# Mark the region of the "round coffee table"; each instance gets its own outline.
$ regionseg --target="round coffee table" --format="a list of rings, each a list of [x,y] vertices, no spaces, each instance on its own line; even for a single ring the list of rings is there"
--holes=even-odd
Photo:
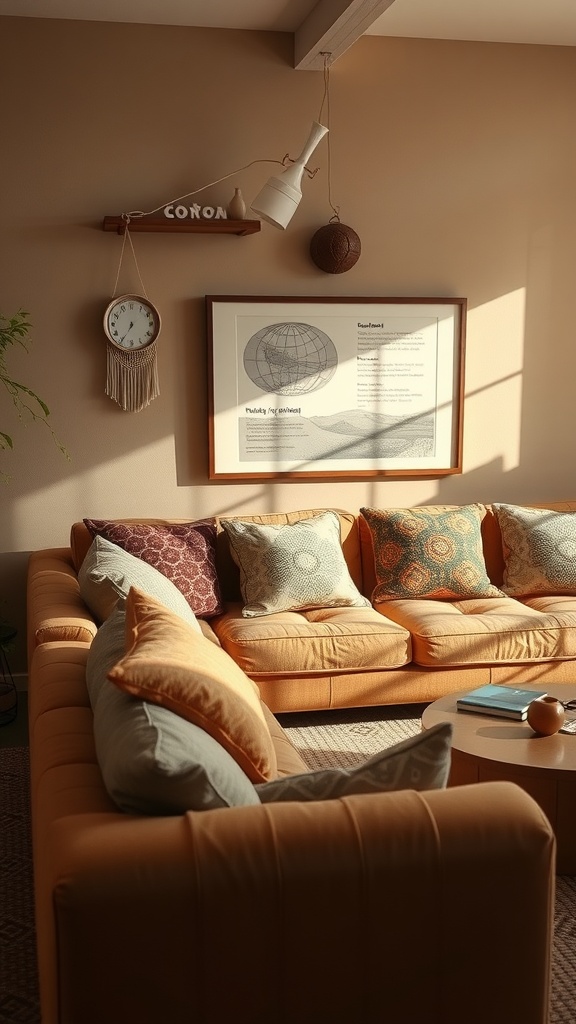
[[[499,717],[457,710],[456,699],[469,691],[465,690],[439,699],[426,708],[422,717],[423,729],[447,721],[453,724],[452,756],[449,786],[496,780],[515,782],[533,797],[547,816],[555,832],[557,843],[557,873],[576,875],[576,735],[558,733],[547,737],[537,737],[527,723]],[[554,684],[547,691],[564,702],[576,699],[576,684]],[[542,680],[533,684],[518,682],[517,686],[542,691],[547,689],[546,681]]]

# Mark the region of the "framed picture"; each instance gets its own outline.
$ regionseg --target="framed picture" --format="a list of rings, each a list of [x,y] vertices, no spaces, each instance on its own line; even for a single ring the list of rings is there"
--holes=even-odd
[[[466,298],[367,298],[269,297],[210,295],[206,295],[209,387],[209,479],[351,479],[390,477],[438,477],[462,472],[462,448]]]

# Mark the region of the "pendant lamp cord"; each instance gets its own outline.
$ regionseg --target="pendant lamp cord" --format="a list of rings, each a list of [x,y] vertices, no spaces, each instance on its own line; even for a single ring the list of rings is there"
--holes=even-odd
[[[123,235],[123,239],[119,263],[112,298],[116,297],[125,249],[127,239],[128,239],[139,279],[142,289],[142,293],[147,300],[149,298],[144,284],[136,256],[132,239],[129,229],[130,215],[122,215],[126,223]]]
[[[332,200],[331,148],[331,139],[330,102],[330,83],[329,60],[331,54],[323,51],[322,55],[324,59],[324,92],[318,118],[319,123],[325,123],[328,129],[327,142],[327,166],[328,188],[328,202],[333,212],[329,222],[340,222],[339,212],[340,208],[335,206]],[[323,122],[322,117],[325,105],[326,107],[326,121]]]

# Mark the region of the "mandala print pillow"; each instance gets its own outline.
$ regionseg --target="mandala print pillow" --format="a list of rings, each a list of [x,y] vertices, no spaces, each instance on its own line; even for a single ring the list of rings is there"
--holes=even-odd
[[[576,513],[520,507],[497,503],[493,505],[501,530],[505,565],[502,590],[510,596],[521,596],[531,594],[576,594]]]
[[[484,510],[480,505],[468,505],[451,509],[431,507],[423,508],[381,510],[362,507],[361,512],[371,533],[375,563],[376,586],[372,595],[374,604],[391,599],[459,599],[501,596],[501,591],[491,583],[486,571],[483,553],[481,526]]]
[[[100,536],[151,565],[169,579],[182,593],[196,615],[206,618],[222,613],[222,603],[215,558],[216,546],[216,526],[214,520],[202,520],[191,523],[178,523],[161,525],[90,519],[83,519],[92,536]]]
[[[328,511],[290,524],[259,524],[238,519],[221,520],[221,524],[229,539],[232,556],[239,568],[241,593],[244,601],[243,616],[250,617],[284,611],[320,607],[354,606],[361,607],[370,606],[370,602],[361,595],[350,576],[341,545],[339,520],[335,512]]]

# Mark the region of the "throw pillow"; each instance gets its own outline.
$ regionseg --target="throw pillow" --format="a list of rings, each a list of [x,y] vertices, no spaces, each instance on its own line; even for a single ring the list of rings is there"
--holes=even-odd
[[[358,767],[350,769],[327,769],[281,778],[256,786],[256,791],[262,803],[293,800],[298,801],[334,799],[355,794],[407,789],[420,790],[440,789],[446,787],[450,766],[450,752],[453,727],[451,723],[441,723],[377,754]]]
[[[501,531],[505,564],[502,589],[507,595],[520,597],[531,594],[576,594],[576,513],[528,508],[505,504],[495,503],[494,508]]]
[[[164,707],[203,728],[227,750],[253,782],[267,781],[276,775],[276,760],[275,749],[264,716],[257,687],[225,652],[155,600],[132,587],[126,601],[126,655],[108,672],[108,678],[122,690],[132,696]]]
[[[341,545],[339,520],[336,513],[329,511],[289,524],[259,524],[239,519],[220,520],[229,539],[232,555],[240,570],[240,586],[244,603],[243,616],[248,617],[283,611],[320,607],[336,607],[343,606],[366,607],[371,603],[360,594],[350,576]]]
[[[251,782],[231,755],[205,730],[164,708],[129,696],[107,679],[107,673],[125,653],[125,610],[118,607],[98,630],[87,656],[87,682],[94,715],[94,735],[97,758],[107,791],[119,808],[125,812],[149,815],[166,815],[224,807],[257,804],[259,799]]]
[[[183,594],[165,575],[148,563],[124,550],[97,534],[79,570],[78,577],[81,596],[92,613],[99,622],[106,620],[116,606],[120,598],[126,598],[132,584],[160,601],[170,609],[180,615],[200,632],[200,627],[192,610]]]
[[[459,599],[501,596],[501,591],[491,583],[486,571],[483,553],[481,526],[484,511],[481,505],[467,505],[452,509],[430,508],[396,509],[385,510],[362,508],[361,512],[370,530],[374,554],[376,583],[371,599],[375,604],[386,600],[402,598],[435,599]]]
[[[221,613],[223,609],[216,567],[216,526],[214,520],[203,520],[192,523],[185,523],[156,525],[92,519],[83,519],[93,538],[98,534],[151,565],[169,578],[184,595],[196,615],[207,618]]]

